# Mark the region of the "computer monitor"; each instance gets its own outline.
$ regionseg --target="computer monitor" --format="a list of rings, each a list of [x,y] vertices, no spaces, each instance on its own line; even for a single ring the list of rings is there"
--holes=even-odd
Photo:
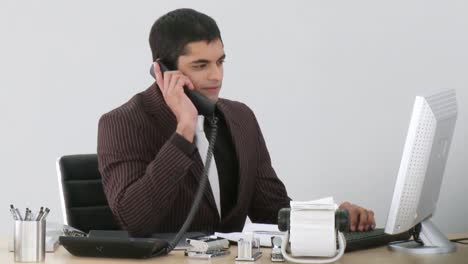
[[[412,241],[389,245],[392,250],[400,250],[412,253],[428,254],[453,252],[457,248],[438,229],[430,220],[435,211],[438,199],[444,171],[457,117],[457,106],[455,90],[447,90],[427,96],[417,96],[414,105],[396,183],[385,229],[386,234],[396,234],[404,232],[421,223],[420,238],[422,242]]]

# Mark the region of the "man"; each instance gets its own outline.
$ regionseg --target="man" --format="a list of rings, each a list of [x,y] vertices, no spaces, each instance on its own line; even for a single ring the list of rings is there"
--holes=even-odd
[[[144,236],[158,232],[177,232],[189,212],[203,169],[203,162],[197,147],[203,136],[209,137],[210,128],[183,90],[183,85],[199,92],[217,104],[218,133],[214,150],[213,164],[217,169],[210,171],[210,185],[205,192],[199,210],[192,223],[191,231],[220,232],[241,231],[248,215],[253,222],[276,223],[278,209],[289,206],[290,199],[283,184],[278,178],[272,166],[267,148],[257,121],[252,111],[242,103],[218,98],[223,78],[224,48],[220,33],[215,21],[210,17],[191,9],[177,9],[159,18],[152,27],[149,40],[154,61],[161,61],[170,69],[177,69],[162,73],[159,65],[154,63],[156,82],[146,90],[136,95],[123,105],[101,117],[99,122],[98,143],[99,168],[103,178],[103,185],[111,210],[122,227],[135,236]],[[341,207],[351,210],[352,230],[368,230],[375,225],[373,212],[345,202]],[[208,135],[195,135],[197,130],[204,130]]]

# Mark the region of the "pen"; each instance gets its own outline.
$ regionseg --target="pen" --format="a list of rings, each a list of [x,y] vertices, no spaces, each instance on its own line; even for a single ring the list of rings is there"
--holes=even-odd
[[[45,211],[43,215],[41,216],[40,221],[44,220],[47,216],[50,211],[50,209],[49,208],[45,208]]]
[[[18,208],[15,208],[16,213],[19,219],[19,220],[23,221],[23,219],[20,212]]]
[[[28,219],[26,220],[31,221],[32,220],[31,216],[32,218],[32,211],[28,208],[27,207],[28,211]]]
[[[32,212],[28,207],[28,221],[31,221],[32,213]]]
[[[39,221],[41,218],[44,212],[43,209],[45,207],[40,207],[40,210],[37,216],[36,221]]]
[[[13,204],[10,204],[10,211],[15,221],[18,220],[18,216],[17,215],[14,207]]]
[[[30,217],[29,212],[29,208],[26,208],[25,215],[24,221],[25,219],[25,221],[29,221],[29,215]]]

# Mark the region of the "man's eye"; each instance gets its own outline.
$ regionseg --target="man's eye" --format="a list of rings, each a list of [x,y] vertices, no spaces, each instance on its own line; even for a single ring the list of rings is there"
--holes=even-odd
[[[198,64],[193,67],[197,69],[202,69],[206,67],[206,64]]]
[[[223,64],[225,63],[225,60],[221,60],[217,62],[219,63],[218,64],[222,65]]]

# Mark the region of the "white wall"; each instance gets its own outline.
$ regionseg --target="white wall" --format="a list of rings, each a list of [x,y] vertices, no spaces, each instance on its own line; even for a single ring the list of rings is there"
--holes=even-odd
[[[464,1],[280,1],[222,1],[199,1],[195,2],[171,1],[11,1],[0,3],[0,153],[2,182],[0,192],[0,235],[11,231],[12,223],[8,208],[10,202],[22,208],[46,205],[52,209],[50,220],[59,221],[61,217],[55,161],[59,155],[96,152],[97,121],[100,115],[118,106],[151,84],[152,80],[148,73],[151,57],[147,39],[151,25],[159,16],[177,7],[191,7],[211,15],[220,25],[227,55],[222,96],[247,103],[256,113],[264,133],[276,171],[285,184],[292,198],[303,200],[332,195],[339,201],[348,200],[376,210],[378,227],[384,225],[392,194],[415,95],[445,88],[455,88],[458,94],[459,117],[442,188],[435,221],[444,232],[468,232],[468,197],[464,190],[468,184],[468,146],[465,136],[468,129],[468,3]]]

